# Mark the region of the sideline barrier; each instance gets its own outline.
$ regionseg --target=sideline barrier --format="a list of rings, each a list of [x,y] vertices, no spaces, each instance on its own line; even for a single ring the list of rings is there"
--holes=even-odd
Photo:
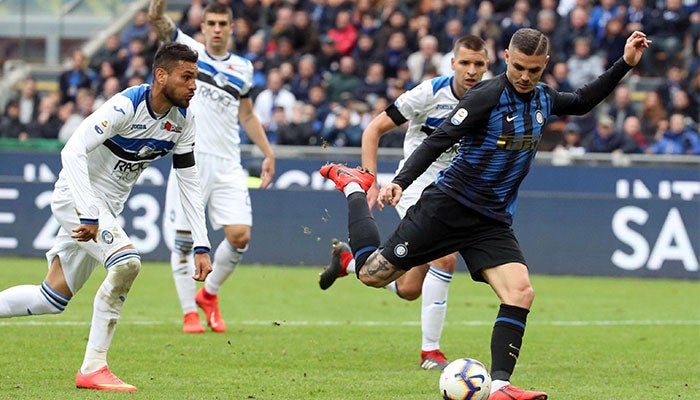
[[[514,227],[533,273],[569,275],[622,276],[700,279],[698,258],[700,253],[700,167],[692,163],[687,164],[633,166],[624,168],[608,166],[575,166],[556,167],[537,163],[523,184],[518,201]],[[326,160],[322,155],[303,159],[278,159],[275,188],[268,190],[251,190],[254,213],[253,239],[244,259],[247,263],[321,266],[328,262],[331,238],[346,239],[347,210],[344,198],[316,172]],[[58,226],[51,216],[49,206],[51,193],[60,165],[59,153],[0,152],[0,256],[20,255],[41,257],[51,245]],[[170,158],[154,163],[146,170],[127,203],[123,214],[125,227],[146,260],[166,261],[169,257],[161,235],[162,206]],[[396,226],[398,218],[392,209],[375,213],[383,238]],[[390,180],[395,166],[395,161],[379,164],[379,182]],[[357,162],[354,154],[334,154],[333,161]],[[216,246],[223,237],[221,231],[210,232],[212,244]],[[256,156],[247,154],[243,163],[256,163]]]

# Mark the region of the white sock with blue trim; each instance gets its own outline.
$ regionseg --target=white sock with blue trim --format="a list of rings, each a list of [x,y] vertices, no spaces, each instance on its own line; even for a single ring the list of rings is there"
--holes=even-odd
[[[422,351],[428,351],[440,349],[439,343],[445,321],[447,305],[448,288],[452,278],[452,274],[446,271],[430,266],[423,282],[422,291],[421,319],[422,337]]]

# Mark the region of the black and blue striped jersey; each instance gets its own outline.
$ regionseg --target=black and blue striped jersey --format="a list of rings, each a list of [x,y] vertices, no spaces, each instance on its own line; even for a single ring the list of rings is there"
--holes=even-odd
[[[442,191],[466,206],[486,216],[511,224],[517,201],[518,188],[527,174],[534,158],[545,125],[550,115],[581,115],[589,111],[610,94],[616,85],[632,67],[620,59],[597,79],[572,93],[559,92],[545,84],[539,83],[531,93],[519,94],[510,83],[505,74],[478,83],[469,90],[445,121],[413,153],[393,182],[405,189],[441,154],[455,143],[459,143],[458,154],[447,168],[440,172],[434,184]]]

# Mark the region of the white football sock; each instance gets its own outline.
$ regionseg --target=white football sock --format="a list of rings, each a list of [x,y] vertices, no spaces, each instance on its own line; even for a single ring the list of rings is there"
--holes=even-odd
[[[4,318],[18,316],[49,314],[56,314],[62,312],[68,304],[70,297],[67,297],[55,291],[44,281],[41,285],[21,285],[8,288],[0,293],[0,317]]]
[[[501,388],[505,386],[510,385],[510,383],[509,381],[499,380],[493,380],[491,385],[491,389],[490,393],[494,393],[495,392]]]
[[[205,290],[210,294],[217,295],[221,287],[225,281],[233,272],[239,263],[244,252],[248,249],[248,245],[243,249],[235,249],[225,238],[219,245],[216,250],[212,267],[213,267],[213,271],[208,275],[205,281]]]
[[[92,319],[89,336],[81,372],[85,374],[94,372],[106,364],[106,354],[110,346],[120,315],[121,309],[128,293],[141,267],[140,257],[136,249],[127,249],[116,254],[109,258],[105,264],[108,271],[106,276],[99,288],[94,299]]]
[[[396,280],[395,280],[384,286],[385,289],[389,290],[395,294],[399,295],[398,294],[398,292]]]
[[[348,264],[346,268],[346,272],[349,274],[355,274],[355,259],[353,258]]]
[[[452,278],[452,274],[446,271],[430,266],[423,282],[422,291],[421,321],[422,333],[422,351],[428,351],[440,349],[439,343],[442,332],[444,326],[447,306],[447,299],[449,284]]]
[[[176,252],[171,252],[171,265],[173,273],[173,277],[176,289],[182,308],[183,314],[197,311],[195,300],[196,287],[196,283],[193,278],[195,267],[192,253],[182,255]]]
[[[365,192],[359,184],[360,183],[354,182],[350,182],[343,188],[343,192],[347,198],[350,194],[357,192],[360,192],[365,193]]]

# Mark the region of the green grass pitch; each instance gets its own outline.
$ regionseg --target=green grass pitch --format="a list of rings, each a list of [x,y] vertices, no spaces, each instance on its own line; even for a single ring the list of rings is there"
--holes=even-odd
[[[74,389],[74,375],[81,362],[88,335],[92,298],[105,273],[100,267],[62,315],[0,319],[0,399],[403,399],[438,399],[438,372],[418,370],[420,343],[420,303],[400,300],[386,290],[366,288],[352,277],[342,279],[326,292],[318,290],[317,275],[321,268],[240,266],[224,287],[219,300],[228,326],[227,333],[181,334],[181,314],[168,264],[146,261],[125,305],[108,360],[114,373],[140,389],[135,393],[113,393]],[[521,354],[512,382],[519,387],[541,389],[557,400],[700,399],[700,281],[532,276],[536,295]],[[456,273],[450,289],[448,313],[441,346],[449,358],[468,356],[490,364],[489,347],[490,333],[499,301],[486,285],[472,282],[465,272]],[[1,258],[0,263],[0,290],[16,284],[40,283],[47,271],[43,259]]]

